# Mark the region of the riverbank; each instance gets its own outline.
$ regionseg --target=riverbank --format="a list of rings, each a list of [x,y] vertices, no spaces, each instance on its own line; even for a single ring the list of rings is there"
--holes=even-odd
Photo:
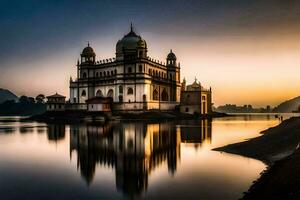
[[[285,199],[300,199],[300,176],[299,172],[300,166],[300,149],[297,149],[294,153],[286,157],[281,160],[277,161],[264,173],[262,175],[250,188],[244,195],[243,199],[247,200],[254,199],[270,199],[274,200]]]
[[[111,113],[97,112],[75,111],[67,111],[63,112],[47,112],[39,115],[35,115],[23,120],[28,120],[33,121],[51,123],[73,123],[92,122],[90,121],[97,122],[111,121],[120,120],[160,120],[191,119],[201,119],[210,118],[223,117],[228,116],[227,114],[214,112],[210,114],[206,115],[197,115],[185,114],[173,111],[163,111],[165,112],[157,111],[147,111],[139,113],[125,113],[117,112]]]
[[[239,143],[229,145],[214,149],[214,150],[241,155],[261,160],[270,167],[263,174],[251,187],[248,192],[247,191],[242,199],[300,199],[300,175],[297,173],[300,168],[300,150],[297,150],[300,140],[300,117],[293,117],[284,121],[276,127],[273,127],[261,132],[261,136]]]

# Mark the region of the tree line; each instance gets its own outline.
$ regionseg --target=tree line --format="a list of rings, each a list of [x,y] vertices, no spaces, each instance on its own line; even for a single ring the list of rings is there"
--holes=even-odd
[[[8,100],[0,104],[0,115],[3,116],[29,116],[33,115],[40,114],[46,111],[46,107],[45,100],[46,99],[45,95],[41,94],[40,94],[35,97],[29,97],[24,95],[19,97],[18,101],[12,100]]]

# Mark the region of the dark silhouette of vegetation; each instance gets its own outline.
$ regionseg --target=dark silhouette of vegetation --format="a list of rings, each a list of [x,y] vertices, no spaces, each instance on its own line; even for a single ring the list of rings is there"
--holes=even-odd
[[[11,115],[25,116],[29,116],[44,113],[46,110],[46,106],[44,102],[44,98],[41,97],[45,95],[38,95],[36,98],[24,96],[22,96],[17,100],[19,101],[12,100],[8,100],[0,104],[0,115],[3,116],[8,115],[13,116]]]
[[[46,99],[45,95],[41,94],[39,94],[35,99],[37,103],[45,103],[45,97]]]

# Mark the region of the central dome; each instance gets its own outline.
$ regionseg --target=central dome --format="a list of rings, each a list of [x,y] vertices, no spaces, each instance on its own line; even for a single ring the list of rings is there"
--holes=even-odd
[[[133,30],[131,25],[131,31],[127,34],[120,40],[117,43],[116,48],[116,52],[121,54],[123,49],[127,50],[134,50],[139,47],[140,48],[147,48],[146,41],[141,38],[141,36],[137,35]]]

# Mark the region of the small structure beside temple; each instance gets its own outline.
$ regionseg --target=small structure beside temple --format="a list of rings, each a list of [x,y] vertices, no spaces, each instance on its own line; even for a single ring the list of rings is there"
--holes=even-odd
[[[65,99],[66,97],[57,93],[56,93],[53,95],[45,97],[47,98],[47,102],[45,103],[47,104],[46,109],[48,111],[65,111],[65,106],[66,104]]]
[[[93,97],[95,98],[91,98],[87,100],[86,101],[87,107],[87,111],[92,112],[111,112],[111,107],[112,99],[109,97]]]
[[[186,80],[184,79],[181,86],[180,113],[197,114],[206,115],[211,113],[212,111],[212,92],[211,88],[209,89],[205,89],[205,88],[201,86],[200,81],[199,83],[195,77],[195,80],[193,84],[189,85],[186,86]]]

